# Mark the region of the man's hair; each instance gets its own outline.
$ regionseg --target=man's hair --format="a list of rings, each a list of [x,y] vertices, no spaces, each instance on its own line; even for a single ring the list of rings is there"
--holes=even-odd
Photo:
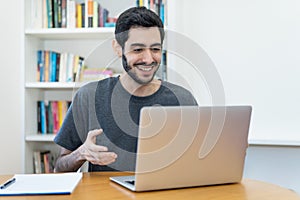
[[[123,12],[118,18],[115,29],[115,38],[121,47],[124,48],[125,43],[128,39],[128,33],[130,29],[130,28],[141,27],[158,27],[160,32],[161,39],[161,43],[163,43],[164,35],[164,27],[162,22],[159,16],[154,12],[150,10],[145,7],[132,7]]]

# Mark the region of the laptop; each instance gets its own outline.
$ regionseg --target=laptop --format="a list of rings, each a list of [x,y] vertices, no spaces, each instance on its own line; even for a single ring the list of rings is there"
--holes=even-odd
[[[134,176],[118,176],[110,177],[110,180],[123,186],[133,191],[144,191],[203,186],[223,184],[240,182],[243,175],[244,164],[246,152],[248,145],[248,136],[252,107],[250,106],[213,106],[209,107],[191,106],[180,106],[168,107],[159,106],[155,107],[145,107],[141,110],[137,153],[136,158],[136,167]]]

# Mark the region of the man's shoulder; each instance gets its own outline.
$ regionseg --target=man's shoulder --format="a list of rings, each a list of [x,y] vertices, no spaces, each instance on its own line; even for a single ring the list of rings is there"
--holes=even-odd
[[[117,77],[108,77],[110,78],[101,79],[103,80],[93,81],[85,84],[77,91],[83,92],[83,93],[97,90],[98,87],[107,87],[114,86],[116,83],[118,79]]]
[[[190,93],[190,91],[184,87],[173,83],[167,81],[163,81],[162,84],[162,86],[174,92],[179,92]]]
[[[100,90],[104,91],[109,89],[108,88],[114,87],[118,79],[117,77],[109,77],[111,78],[107,78],[97,81],[92,81],[85,84],[78,89],[76,93],[77,96],[89,96],[96,93],[96,91]]]

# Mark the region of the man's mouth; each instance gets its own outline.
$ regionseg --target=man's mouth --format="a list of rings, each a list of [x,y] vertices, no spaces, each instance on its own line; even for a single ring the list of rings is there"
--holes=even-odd
[[[157,66],[157,62],[154,62],[150,64],[140,63],[135,64],[134,66],[138,68],[139,70],[147,72],[151,71],[153,68],[153,67]]]
[[[153,66],[146,66],[140,65],[136,65],[136,66],[139,70],[147,72],[152,70]]]

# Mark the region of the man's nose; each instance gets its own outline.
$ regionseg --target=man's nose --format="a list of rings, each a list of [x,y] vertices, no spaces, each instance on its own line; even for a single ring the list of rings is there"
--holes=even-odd
[[[153,55],[150,49],[145,49],[142,55],[144,57],[142,58],[143,62],[146,62],[144,63],[149,64],[153,62],[154,61],[153,56]]]

